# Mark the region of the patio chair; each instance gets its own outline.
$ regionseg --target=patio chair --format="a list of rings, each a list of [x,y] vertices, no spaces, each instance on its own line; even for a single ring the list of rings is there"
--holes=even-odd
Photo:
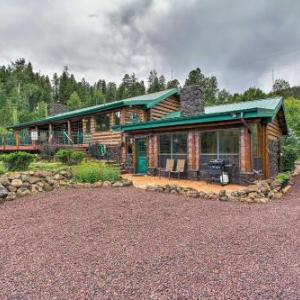
[[[168,173],[168,176],[170,180],[171,172],[173,172],[174,168],[175,160],[173,159],[167,159],[166,162],[166,167],[164,168],[159,168],[159,178],[161,177],[161,173]]]
[[[185,168],[186,160],[182,159],[179,159],[177,160],[176,169],[170,173],[174,173],[178,175],[178,179],[180,179],[180,174],[184,174],[185,170]]]

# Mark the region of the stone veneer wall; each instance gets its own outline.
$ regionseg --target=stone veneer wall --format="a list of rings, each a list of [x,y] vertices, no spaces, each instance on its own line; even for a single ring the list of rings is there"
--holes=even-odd
[[[188,86],[183,88],[180,94],[180,101],[181,105],[180,110],[182,116],[191,116],[198,115],[204,113],[204,104],[203,93],[201,87],[197,85],[193,86]]]

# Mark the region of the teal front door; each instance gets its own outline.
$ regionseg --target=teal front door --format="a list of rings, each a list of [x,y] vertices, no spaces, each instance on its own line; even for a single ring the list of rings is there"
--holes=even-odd
[[[136,151],[137,169],[137,173],[140,174],[146,174],[147,172],[147,149],[146,140],[143,138],[136,140]]]

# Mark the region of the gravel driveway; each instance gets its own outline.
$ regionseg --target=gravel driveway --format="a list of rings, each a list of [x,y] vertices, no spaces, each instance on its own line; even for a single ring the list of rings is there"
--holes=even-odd
[[[265,205],[253,204],[229,203],[186,198],[169,194],[158,194],[132,188],[87,190],[64,190],[25,198],[0,205],[0,299],[265,299],[300,299],[300,195],[300,180],[286,199]]]

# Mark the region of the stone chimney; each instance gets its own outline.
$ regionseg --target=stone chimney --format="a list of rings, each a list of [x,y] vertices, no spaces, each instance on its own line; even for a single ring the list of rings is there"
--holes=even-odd
[[[201,87],[198,85],[195,85],[191,86],[185,86],[181,91],[180,96],[181,110],[180,108],[181,116],[185,117],[198,115],[204,113],[204,104],[203,93]]]

